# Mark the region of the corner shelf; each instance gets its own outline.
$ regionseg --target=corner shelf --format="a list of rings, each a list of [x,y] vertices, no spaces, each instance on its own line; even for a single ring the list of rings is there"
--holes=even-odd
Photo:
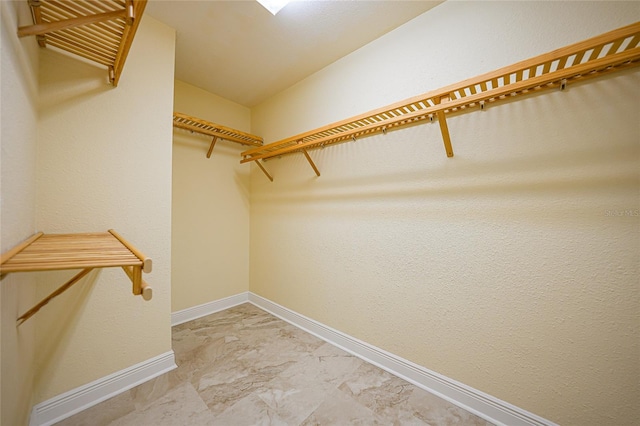
[[[83,270],[24,314],[17,319],[19,325],[35,314],[40,308],[65,291],[95,268],[116,267],[121,267],[133,283],[133,295],[142,295],[145,300],[150,300],[152,296],[152,289],[141,277],[142,272],[149,273],[152,268],[152,260],[141,253],[114,230],[100,233],[65,234],[50,234],[46,235],[41,232],[35,234],[24,242],[3,254],[0,259],[0,275],[9,273],[77,269]]]
[[[17,32],[19,37],[35,35],[40,47],[51,46],[108,67],[109,80],[113,86],[117,86],[123,67],[148,0],[106,0],[82,1],[28,0],[35,25],[20,27]]]
[[[235,129],[177,112],[173,113],[173,125],[174,127],[186,130],[207,136],[213,136],[206,158],[210,158],[214,147],[218,139],[222,139],[240,144],[259,147],[264,143],[261,137],[244,132]]]
[[[255,162],[269,179],[273,180],[259,160],[302,152],[316,174],[321,175],[309,155],[308,150],[382,133],[426,121],[439,123],[446,153],[449,158],[454,155],[446,119],[447,114],[472,110],[482,110],[491,104],[541,92],[553,88],[565,89],[568,84],[626,69],[640,64],[640,22],[632,24],[572,45],[451,85],[396,103],[269,144],[242,152],[242,163]]]

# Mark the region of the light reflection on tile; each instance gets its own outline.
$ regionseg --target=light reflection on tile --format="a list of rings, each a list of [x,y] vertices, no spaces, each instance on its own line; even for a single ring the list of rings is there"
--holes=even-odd
[[[489,425],[485,421],[376,367],[369,364],[249,304],[239,306],[173,327],[172,338],[178,369],[150,381],[59,423],[64,426],[95,425],[326,425],[426,425]]]

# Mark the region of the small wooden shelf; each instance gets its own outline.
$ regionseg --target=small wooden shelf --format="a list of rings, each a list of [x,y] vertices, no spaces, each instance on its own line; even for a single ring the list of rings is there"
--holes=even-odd
[[[632,67],[640,64],[640,23],[635,23],[590,39],[436,90],[356,116],[241,153],[243,163],[255,161],[269,179],[273,180],[259,160],[295,153],[303,153],[318,176],[319,172],[306,151],[377,134],[425,121],[429,122],[438,121],[440,126],[446,153],[449,158],[454,155],[445,116],[451,113],[485,109],[488,105],[541,92],[553,88],[565,89],[567,85]]]
[[[152,268],[152,260],[141,253],[113,229],[107,232],[74,234],[49,234],[37,233],[21,244],[1,255],[0,274],[23,272],[82,269],[82,271],[18,319],[20,323],[24,322],[39,310],[44,305],[70,287],[95,268],[116,267],[122,267],[133,283],[133,295],[141,295],[147,300],[152,298],[152,289],[141,277],[142,272],[149,273]]]
[[[17,32],[19,37],[35,35],[41,47],[51,46],[100,64],[106,66],[109,72],[109,80],[115,87],[117,85],[132,42],[148,0],[93,0],[89,1],[45,0],[28,0],[35,25],[20,27]]]
[[[244,145],[257,147],[262,146],[263,140],[261,137],[218,124],[177,112],[173,113],[173,126],[182,129],[208,136],[213,137],[210,147],[207,154],[207,158],[210,158],[214,147],[218,139],[222,139]]]

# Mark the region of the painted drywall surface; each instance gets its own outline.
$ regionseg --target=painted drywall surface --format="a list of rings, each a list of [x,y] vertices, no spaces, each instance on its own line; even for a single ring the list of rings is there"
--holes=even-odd
[[[212,138],[177,129],[174,131],[173,150],[172,253],[172,311],[177,311],[248,291],[249,285],[249,214],[250,168],[239,163],[241,151],[248,148],[238,144],[222,140],[217,142],[210,158],[205,158]],[[180,81],[175,81],[175,110],[190,115],[246,132],[250,132],[250,109]]]
[[[0,96],[1,111],[0,158],[0,252],[5,252],[35,232],[36,171],[35,165],[37,136],[37,48],[33,40],[17,38],[15,30],[19,25],[26,25],[31,20],[27,4],[23,2],[1,2],[0,7],[2,22],[0,26],[2,46]],[[18,425],[28,423],[33,393],[34,349],[35,331],[31,323],[16,328],[16,319],[35,302],[35,278],[28,274],[9,274],[0,281],[1,326],[0,361],[0,425]]]
[[[568,425],[634,424],[638,420],[640,336],[639,305],[640,212],[639,72],[634,70],[581,85],[449,118],[455,158],[446,158],[437,124],[422,125],[310,153],[323,175],[317,179],[303,156],[293,155],[265,162],[276,181],[272,183],[253,165],[251,209],[251,291],[326,324],[553,421]],[[637,3],[531,2],[447,2],[252,110],[253,130],[269,142],[488,71],[636,21],[640,14]]]
[[[32,320],[37,322],[37,403],[107,375],[171,350],[170,322],[171,262],[171,120],[173,101],[173,83],[175,31],[149,16],[143,16],[117,89],[107,85],[107,71],[49,50],[41,50],[38,162],[37,227],[46,233],[65,233],[103,231],[113,228],[153,260],[153,272],[142,277],[154,287],[153,299],[147,302],[132,295],[131,283],[119,267],[95,270],[79,283],[44,307]],[[57,273],[38,273],[38,295],[43,296],[63,283],[77,271],[66,271]]]

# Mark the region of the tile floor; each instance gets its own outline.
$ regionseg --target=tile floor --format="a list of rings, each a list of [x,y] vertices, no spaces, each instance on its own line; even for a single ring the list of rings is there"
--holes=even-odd
[[[140,426],[185,425],[490,425],[486,421],[351,355],[249,304],[245,304],[173,327],[173,343],[178,369],[130,390],[58,423],[65,426],[132,425]]]

